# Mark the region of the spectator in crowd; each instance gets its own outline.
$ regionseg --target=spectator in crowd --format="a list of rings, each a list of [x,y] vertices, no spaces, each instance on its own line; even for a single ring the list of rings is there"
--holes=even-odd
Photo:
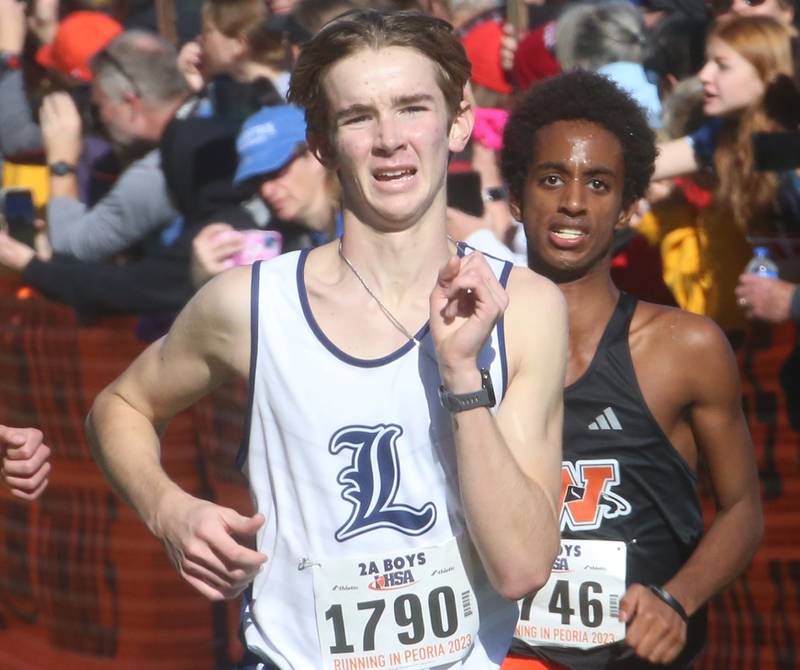
[[[258,222],[247,208],[238,206],[251,195],[230,186],[237,167],[235,140],[241,124],[235,120],[201,117],[190,117],[183,119],[173,118],[165,129],[160,145],[164,177],[183,224],[152,233],[137,248],[125,253],[125,262],[83,261],[57,254],[48,260],[45,253],[36,255],[31,247],[0,233],[0,264],[21,273],[21,280],[50,298],[72,306],[83,320],[99,314],[156,314],[162,328],[193,294],[189,271],[191,240],[200,228],[210,221],[224,220],[234,222],[241,228],[253,228]],[[158,329],[149,329],[149,334],[156,334]]]
[[[14,496],[26,500],[33,500],[39,497],[47,486],[51,465],[49,461],[51,450],[44,442],[42,432],[33,428],[18,428],[0,425],[0,462],[2,466],[2,478]]]
[[[747,318],[778,324],[790,321],[800,324],[800,288],[797,284],[779,279],[750,274],[741,274],[735,292],[740,305],[743,309]]]
[[[40,161],[44,148],[42,130],[34,118],[37,96],[28,97],[23,70],[26,29],[25,4],[14,0],[0,0],[0,157],[21,162]],[[36,62],[48,70],[51,86],[68,91],[73,98],[79,102],[81,115],[89,122],[91,115],[89,82],[92,76],[89,64],[91,57],[123,30],[117,22],[101,13],[84,11],[71,14],[56,26],[52,42],[41,45],[36,54]],[[108,181],[98,179],[97,166],[106,163],[110,150],[108,143],[100,137],[102,129],[98,127],[86,127],[75,166],[80,201],[90,204],[108,190]],[[28,183],[16,181],[14,185],[34,188],[38,202],[46,197],[47,176],[33,180]],[[64,165],[55,165],[55,170],[64,169]],[[37,187],[42,183],[41,195]]]
[[[507,4],[506,13],[506,22],[503,27],[504,34],[501,43],[500,56],[503,69],[516,90],[525,91],[536,83],[561,72],[561,68],[555,56],[555,41],[556,21],[563,9],[568,3],[563,0],[524,0],[527,7],[527,16],[518,2],[516,12],[509,13]]]
[[[595,71],[608,77],[630,93],[647,114],[648,122],[653,129],[662,127],[660,99],[657,88],[649,79],[642,65],[646,40],[646,31],[640,11],[631,3],[615,1],[598,4],[578,4],[567,7],[558,20],[556,31],[556,56],[564,72],[577,68]]]
[[[188,87],[177,65],[177,56],[173,48],[156,35],[144,32],[130,31],[120,35],[94,57],[93,63],[92,98],[103,124],[114,143],[133,156],[145,154],[133,162],[122,174],[109,193],[90,209],[78,200],[74,167],[81,150],[81,120],[73,100],[65,93],[54,93],[46,98],[42,106],[41,119],[47,162],[52,165],[59,164],[61,169],[51,171],[50,188],[51,196],[47,209],[47,221],[50,240],[54,251],[83,260],[103,259],[124,251],[150,234],[174,222],[178,214],[170,202],[160,164],[160,154],[156,147],[167,124],[180,110],[189,95]]]
[[[708,5],[714,17],[724,19],[739,16],[769,16],[787,25],[792,24],[796,13],[796,0],[710,0]]]
[[[192,294],[189,270],[190,231],[181,225],[166,229],[179,216],[168,195],[159,149],[152,149],[141,159],[131,164],[107,196],[88,212],[74,197],[74,175],[53,176],[54,197],[49,206],[55,255],[50,259],[0,232],[0,264],[21,273],[22,280],[52,298],[72,306],[82,314],[176,312]],[[150,148],[158,143],[172,117],[192,112],[184,104],[189,88],[177,67],[176,51],[155,34],[131,31],[118,36],[94,60],[93,94],[101,117],[113,137],[122,145]],[[70,98],[54,97],[43,112],[46,142],[55,159],[70,160],[80,143],[80,122]],[[127,263],[108,262],[107,257],[126,251]],[[228,182],[236,166],[233,160]]]
[[[694,301],[697,311],[711,316],[727,330],[739,330],[743,325],[742,313],[734,292],[738,277],[752,253],[746,238],[754,234],[773,236],[795,216],[781,203],[792,202],[792,179],[782,179],[780,174],[756,171],[753,161],[752,133],[781,129],[781,124],[769,116],[767,105],[768,95],[784,76],[791,77],[793,70],[791,46],[792,28],[767,16],[733,17],[716,23],[708,35],[708,60],[699,74],[703,89],[703,112],[712,119],[690,134],[661,144],[656,164],[656,180],[694,173],[711,168],[715,172],[716,184],[708,204],[701,206],[695,232],[684,240],[694,246],[696,285],[687,287],[682,293],[702,298]]]
[[[264,0],[204,0],[203,5],[202,31],[199,38],[183,46],[179,58],[179,64],[193,90],[200,91],[217,77],[224,75],[229,76],[240,82],[251,83],[261,79],[269,80],[278,92],[285,97],[289,79],[287,56],[281,33],[271,28],[268,22],[270,14]]]
[[[481,108],[490,108],[507,109],[513,89],[502,66],[500,49],[503,33],[501,17],[490,14],[482,20],[475,19],[466,25],[463,31],[462,42],[471,64],[471,86],[477,105]],[[494,2],[488,2],[489,7],[484,7],[484,11],[494,8]]]
[[[712,200],[713,176],[706,172],[654,181],[647,192],[647,199],[640,202],[634,229],[654,248],[658,248],[663,281],[672,294],[677,305],[689,311],[711,317],[726,330],[736,330],[743,325],[740,313],[732,299],[720,300],[720,293],[730,293],[736,277],[750,252],[744,234],[717,215],[710,206]],[[704,123],[702,84],[695,76],[676,83],[663,102],[662,111],[664,123],[662,138],[680,138],[694,131]]]
[[[651,302],[678,305],[693,312],[715,316],[709,294],[716,289],[707,280],[708,265],[698,261],[698,247],[706,242],[703,213],[709,199],[706,190],[697,183],[697,177],[683,177],[678,184],[668,179],[654,182],[625,235],[635,232],[612,265],[612,277],[619,288]],[[661,100],[661,126],[656,133],[660,140],[682,137],[702,125],[702,87],[696,76],[705,61],[705,37],[707,25],[703,4],[655,0],[646,4],[645,23],[657,13],[663,13],[648,32],[644,50],[644,66],[649,78],[657,80],[658,95]],[[729,235],[714,241],[717,245],[731,239]],[[739,257],[729,247],[725,257]],[[642,276],[650,280],[648,285],[643,285]]]
[[[753,163],[752,133],[781,129],[769,116],[764,104],[766,91],[781,75],[794,76],[791,45],[792,29],[770,17],[756,16],[734,18],[716,23],[708,37],[707,48],[708,60],[699,74],[704,90],[704,113],[716,120],[691,135],[662,144],[656,166],[655,179],[695,172],[705,166],[714,166],[719,183],[715,193],[715,203],[742,230],[752,231],[764,227],[775,214],[774,208],[778,195],[778,176],[755,171]]]
[[[0,0],[0,155],[10,157],[41,152],[43,146],[41,132],[34,121],[23,76],[23,51],[26,35],[25,3],[14,0]],[[114,37],[122,31],[122,27],[115,21],[100,13],[92,12],[75,12],[59,23],[51,43],[43,44],[36,53],[36,61],[51,72],[57,84],[69,87],[85,86],[91,79],[89,60]]]
[[[193,294],[188,269],[188,251],[177,241],[171,245],[146,254],[143,258],[125,262],[79,261],[71,257],[56,255],[50,256],[10,237],[5,232],[0,232],[0,263],[5,269],[19,273],[21,282],[36,289],[48,298],[72,307],[83,322],[89,322],[99,315],[128,314],[162,314],[168,317],[178,311]]]
[[[676,11],[657,23],[649,32],[644,48],[643,65],[649,77],[657,77],[658,94],[663,103],[677,84],[696,75],[705,63],[705,44],[708,27],[707,22],[694,19]]]
[[[245,122],[237,143],[239,162],[234,183],[248,185],[259,194],[279,221],[270,221],[269,230],[279,234],[280,252],[322,244],[342,234],[338,184],[333,171],[322,165],[306,146],[306,127],[302,111],[297,107],[285,105],[265,108]],[[228,223],[214,223],[204,228],[193,240],[192,277],[198,287],[220,272],[239,263],[237,259],[243,256],[250,262],[261,256],[252,244],[261,245],[262,235],[248,236],[252,231],[237,231]]]

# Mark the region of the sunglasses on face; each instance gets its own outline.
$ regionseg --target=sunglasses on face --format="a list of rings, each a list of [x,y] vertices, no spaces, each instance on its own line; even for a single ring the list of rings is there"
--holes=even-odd
[[[706,0],[706,7],[711,14],[715,16],[719,16],[730,11],[733,5],[733,0]],[[749,7],[756,7],[762,5],[767,0],[744,0],[744,3]]]

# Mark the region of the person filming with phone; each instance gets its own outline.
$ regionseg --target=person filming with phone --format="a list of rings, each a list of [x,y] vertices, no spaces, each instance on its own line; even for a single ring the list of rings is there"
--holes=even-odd
[[[321,244],[341,235],[341,223],[339,189],[335,174],[319,162],[306,146],[306,126],[302,110],[292,105],[280,105],[262,109],[247,120],[237,140],[238,166],[234,180],[236,184],[250,184],[281,224],[270,226],[269,230],[238,231],[227,223],[212,223],[201,230],[193,241],[192,258],[192,279],[197,288],[227,268],[274,256],[293,249]]]

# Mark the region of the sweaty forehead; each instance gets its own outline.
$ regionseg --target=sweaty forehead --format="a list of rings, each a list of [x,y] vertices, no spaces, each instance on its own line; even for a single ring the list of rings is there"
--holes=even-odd
[[[333,112],[351,105],[366,105],[385,104],[398,99],[418,95],[430,95],[443,98],[437,75],[437,67],[433,61],[418,51],[409,47],[390,46],[377,49],[361,49],[333,63],[322,77],[322,87]]]
[[[561,163],[578,168],[582,168],[603,166],[616,172],[622,170],[624,163],[622,147],[616,136],[602,125],[586,120],[562,120],[544,126],[538,130],[535,136],[531,164],[532,169],[543,163]]]

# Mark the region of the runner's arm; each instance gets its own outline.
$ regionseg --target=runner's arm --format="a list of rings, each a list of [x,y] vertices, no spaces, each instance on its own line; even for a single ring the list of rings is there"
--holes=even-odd
[[[234,596],[245,586],[262,560],[260,555],[232,539],[233,534],[252,535],[264,519],[242,517],[234,512],[190,496],[169,478],[160,463],[159,433],[171,417],[237,373],[246,374],[249,356],[249,267],[232,271],[210,283],[183,310],[166,336],[146,349],[120,377],[99,394],[87,419],[87,432],[95,459],[112,486],[142,518],[153,533],[165,543],[170,558],[182,574],[193,586],[212,599]]]
[[[741,388],[736,360],[723,333],[711,321],[703,320],[704,328],[693,331],[693,370],[703,370],[702,374],[693,374],[695,399],[690,409],[690,419],[697,444],[706,461],[718,507],[714,520],[693,554],[682,568],[664,587],[679,601],[690,615],[733,581],[746,567],[759,545],[763,532],[763,520],[755,455],[747,423],[742,410]]]
[[[517,599],[537,590],[547,581],[558,546],[557,501],[560,487],[561,445],[563,413],[562,394],[566,354],[566,311],[563,298],[555,286],[525,269],[512,270],[508,291],[510,303],[505,313],[505,328],[509,365],[509,385],[494,420],[488,410],[481,408],[453,414],[461,493],[470,534],[490,578],[497,591],[509,599]],[[499,398],[502,389],[495,389]]]
[[[689,416],[696,443],[705,457],[716,495],[718,511],[712,524],[687,562],[663,587],[691,615],[730,583],[743,571],[759,544],[763,530],[763,523],[755,459],[749,433],[741,406],[741,394],[736,361],[722,332],[711,321],[691,315],[683,315],[687,322],[677,329],[681,356],[675,359],[682,372],[680,383],[690,390]],[[641,657],[653,663],[670,663],[676,658],[686,643],[687,626],[674,610],[648,590],[647,585],[632,584],[623,600],[621,619],[629,623],[625,642]]]

